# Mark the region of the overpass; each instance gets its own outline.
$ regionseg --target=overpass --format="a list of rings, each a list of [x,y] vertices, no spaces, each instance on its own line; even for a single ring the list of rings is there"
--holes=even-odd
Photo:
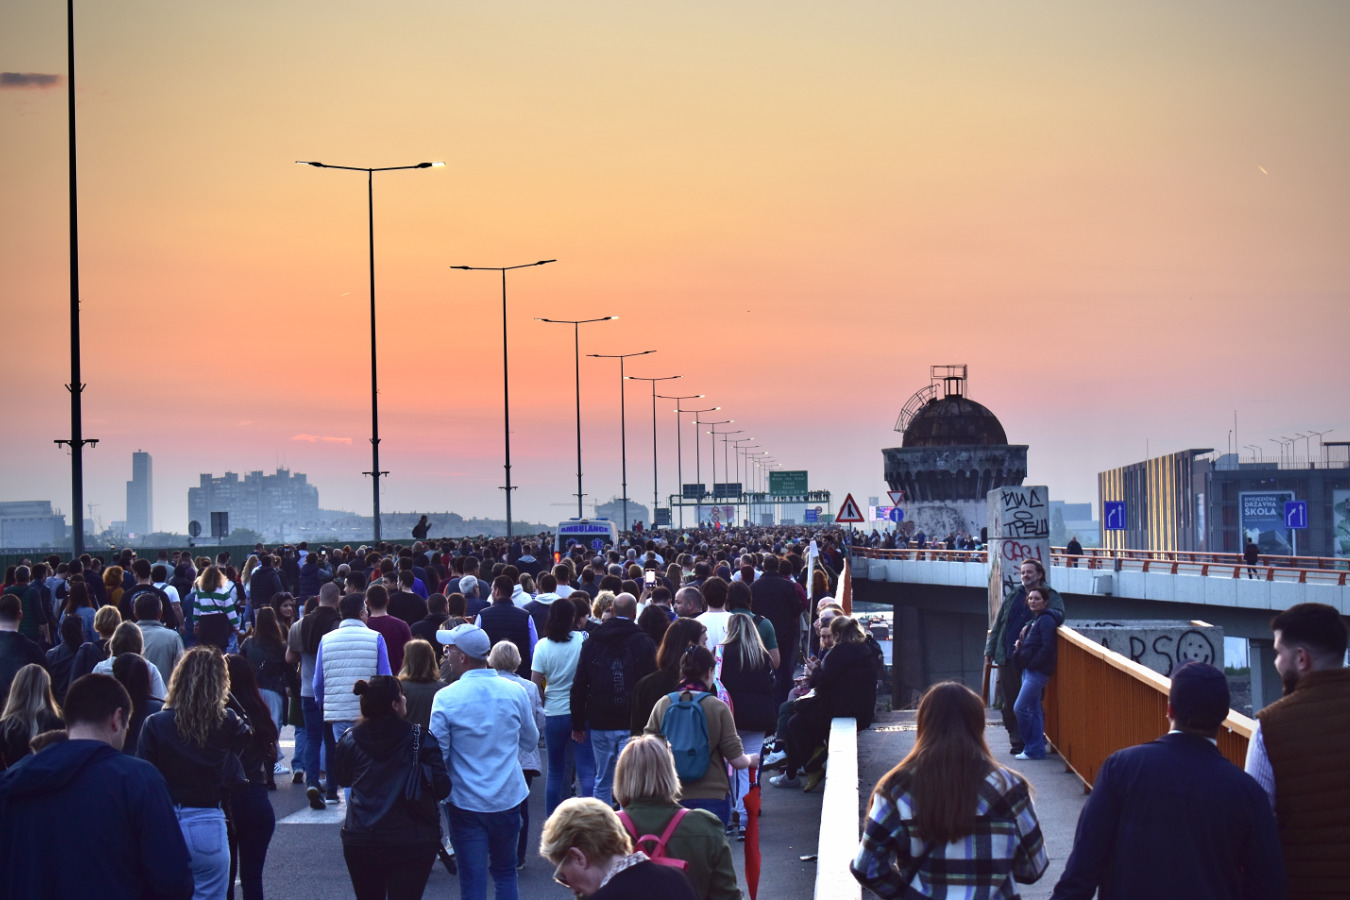
[[[1225,636],[1247,639],[1252,671],[1253,709],[1258,709],[1281,696],[1268,621],[1275,613],[1301,602],[1322,602],[1350,616],[1350,560],[1286,557],[1264,559],[1252,574],[1240,557],[1230,554],[1095,550],[1073,558],[1058,548],[1052,550],[1047,580],[1064,597],[1068,621],[1127,622],[1145,620],[1202,621],[1222,628]],[[895,615],[893,688],[896,705],[905,705],[930,683],[953,677],[972,686],[980,683],[983,671],[983,648],[988,626],[990,568],[985,552],[920,549],[885,550],[855,547],[850,557],[853,591],[856,600],[891,605]]]

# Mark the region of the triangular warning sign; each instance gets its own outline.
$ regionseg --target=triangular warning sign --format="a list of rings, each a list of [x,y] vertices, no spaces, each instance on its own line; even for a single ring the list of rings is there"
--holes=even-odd
[[[844,502],[835,518],[835,523],[861,523],[865,521],[859,507],[850,493],[846,497]]]
[[[893,506],[900,506],[904,501],[904,490],[896,490],[887,492]]]

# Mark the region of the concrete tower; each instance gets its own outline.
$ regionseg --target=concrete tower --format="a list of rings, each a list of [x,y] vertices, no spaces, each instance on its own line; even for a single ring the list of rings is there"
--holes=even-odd
[[[149,534],[153,529],[152,472],[152,460],[150,454],[139,450],[134,453],[132,458],[133,478],[126,483],[126,528],[129,533],[139,535]]]

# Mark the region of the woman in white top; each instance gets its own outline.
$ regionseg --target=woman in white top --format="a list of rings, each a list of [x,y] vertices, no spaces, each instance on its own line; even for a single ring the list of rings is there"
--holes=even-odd
[[[594,784],[594,757],[589,744],[589,731],[585,743],[578,744],[572,740],[570,701],[571,688],[586,632],[575,630],[577,610],[573,604],[564,599],[549,605],[544,638],[536,645],[532,660],[532,680],[542,691],[545,722],[544,732],[548,762],[545,794],[547,815],[551,815],[563,798],[564,784],[569,762],[574,762],[580,783],[578,796],[591,796]]]
[[[123,621],[115,630],[109,644],[110,656],[94,666],[93,673],[113,675],[113,663],[116,657],[124,653],[129,653],[143,657],[144,641],[140,629],[133,621]],[[163,700],[167,695],[167,689],[157,666],[146,659],[150,674],[152,698]]]

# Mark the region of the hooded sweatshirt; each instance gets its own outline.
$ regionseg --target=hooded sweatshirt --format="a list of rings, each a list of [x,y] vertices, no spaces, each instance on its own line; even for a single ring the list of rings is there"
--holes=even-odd
[[[101,900],[187,900],[194,893],[189,856],[163,777],[151,764],[119,752],[100,740],[69,740],[47,748],[10,768],[0,779],[0,898],[39,900],[75,897],[97,897]],[[69,841],[73,822],[84,834],[99,835],[99,840],[82,842],[78,853],[79,865],[70,865]]]

